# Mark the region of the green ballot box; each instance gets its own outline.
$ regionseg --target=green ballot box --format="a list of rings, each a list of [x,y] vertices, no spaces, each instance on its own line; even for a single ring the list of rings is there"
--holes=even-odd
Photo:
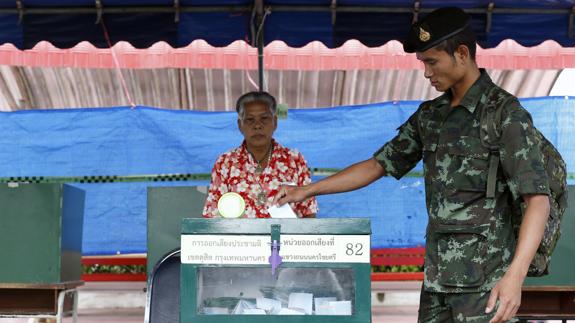
[[[0,260],[2,264],[0,268],[0,283],[37,284],[54,284],[73,281],[81,281],[81,255],[84,203],[84,191],[68,185],[58,184],[12,184],[0,184],[0,219]]]
[[[371,322],[370,261],[370,219],[182,219],[181,251],[180,323],[221,322],[327,322],[366,323]]]
[[[84,203],[84,191],[68,185],[58,184],[10,183],[0,185],[0,317],[43,317],[60,318],[64,315],[76,313],[77,296],[76,287],[82,285],[81,276],[81,261]]]
[[[148,279],[151,278],[152,271],[159,260],[171,251],[180,248],[180,239],[181,223],[183,218],[201,218],[207,191],[207,186],[175,186],[171,187],[148,187],[147,192],[147,271]]]

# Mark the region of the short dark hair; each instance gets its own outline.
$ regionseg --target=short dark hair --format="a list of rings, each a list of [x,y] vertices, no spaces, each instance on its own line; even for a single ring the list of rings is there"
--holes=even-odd
[[[255,102],[260,102],[266,104],[270,111],[272,115],[275,115],[276,113],[277,106],[275,98],[267,92],[263,91],[254,91],[250,92],[244,94],[237,99],[236,106],[236,110],[240,118],[244,117],[243,116],[244,110],[245,105]]]
[[[468,26],[460,32],[453,36],[441,42],[437,45],[435,47],[436,50],[442,50],[446,52],[451,56],[453,56],[458,47],[461,45],[468,47],[471,59],[475,62],[476,56],[476,36],[471,27],[472,26]]]

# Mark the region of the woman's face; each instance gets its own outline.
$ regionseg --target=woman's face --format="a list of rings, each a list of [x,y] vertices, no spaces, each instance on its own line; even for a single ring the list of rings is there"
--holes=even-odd
[[[264,102],[250,102],[244,106],[244,110],[243,119],[238,119],[238,126],[248,145],[252,147],[266,147],[271,141],[273,134],[277,127],[277,117],[273,115],[268,107]]]

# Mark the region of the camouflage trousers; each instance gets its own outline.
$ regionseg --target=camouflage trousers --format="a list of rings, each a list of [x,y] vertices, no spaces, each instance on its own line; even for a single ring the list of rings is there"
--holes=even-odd
[[[495,314],[497,309],[496,307],[490,314],[485,314],[485,310],[490,294],[489,292],[465,293],[439,293],[427,292],[422,289],[420,299],[420,303],[418,319],[418,323],[459,323],[467,322],[488,323]],[[515,319],[508,322],[517,322]]]

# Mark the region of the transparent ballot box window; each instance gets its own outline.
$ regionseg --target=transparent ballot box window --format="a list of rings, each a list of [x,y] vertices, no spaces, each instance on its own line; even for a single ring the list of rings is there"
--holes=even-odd
[[[246,267],[200,267],[198,271],[197,310],[200,315],[326,315],[353,315],[355,302],[355,281],[353,269],[349,268],[338,269],[320,268],[281,268],[277,270],[276,275],[272,275],[270,268]]]

